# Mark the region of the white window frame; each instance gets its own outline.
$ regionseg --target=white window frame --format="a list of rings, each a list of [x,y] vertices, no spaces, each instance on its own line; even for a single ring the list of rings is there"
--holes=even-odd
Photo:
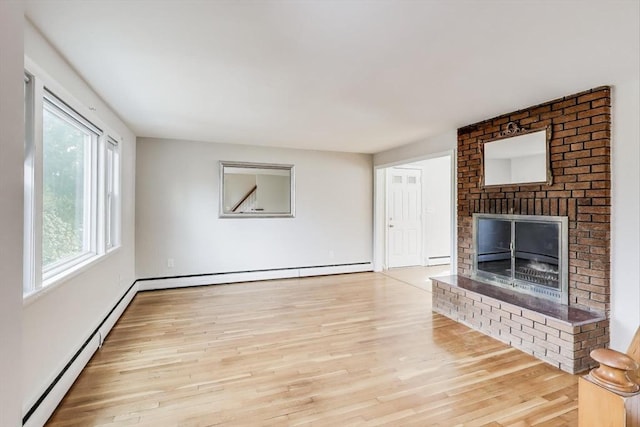
[[[94,112],[94,108],[88,108],[79,102],[28,58],[25,58],[25,130],[24,217],[24,250],[23,297],[26,305],[41,295],[85,270],[120,247],[121,241],[121,203],[122,139],[107,127]],[[86,155],[92,169],[91,173],[85,174],[91,181],[85,187],[90,194],[85,196],[85,200],[89,200],[89,209],[85,209],[85,221],[90,224],[86,237],[90,243],[84,253],[51,266],[45,270],[42,265],[43,213],[43,111],[46,103],[71,116],[71,120],[86,126],[97,135]],[[106,210],[107,206],[108,178],[115,197],[115,208],[109,216]],[[118,163],[114,168],[107,168],[107,150],[114,150],[113,143],[117,151]],[[107,236],[107,227],[111,227],[111,234]]]
[[[24,111],[25,117],[25,153],[24,176],[24,234],[23,257],[24,261],[23,266],[23,294],[27,294],[32,291],[33,285],[36,281],[35,261],[35,219],[36,215],[35,200],[35,160],[36,162],[34,135],[35,129],[34,86],[34,76],[25,71],[25,107]]]
[[[105,234],[105,247],[108,252],[120,246],[120,237],[121,203],[120,196],[121,192],[120,181],[121,162],[120,155],[120,145],[112,136],[106,139],[105,155]]]
[[[83,131],[88,131],[91,139],[85,147],[84,153],[85,181],[83,186],[84,192],[83,224],[85,225],[83,240],[83,248],[81,253],[58,261],[48,266],[42,266],[42,280],[45,285],[60,275],[79,264],[98,256],[98,245],[97,241],[99,217],[97,208],[98,196],[98,142],[102,134],[101,130],[63,102],[61,99],[45,88],[43,99],[43,109]]]

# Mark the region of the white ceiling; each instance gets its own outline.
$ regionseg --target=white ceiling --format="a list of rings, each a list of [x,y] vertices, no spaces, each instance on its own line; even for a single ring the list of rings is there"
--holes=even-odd
[[[504,113],[601,85],[636,79],[640,73],[640,2],[636,0],[517,1],[409,0],[288,0],[236,1],[142,0],[116,1],[96,0],[26,0],[27,16],[105,101],[126,121],[138,136],[372,153],[418,140]]]

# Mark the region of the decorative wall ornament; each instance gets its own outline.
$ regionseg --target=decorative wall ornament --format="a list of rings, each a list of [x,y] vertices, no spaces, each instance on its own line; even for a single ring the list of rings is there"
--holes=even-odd
[[[514,136],[521,134],[523,134],[529,132],[530,130],[523,127],[521,127],[515,122],[511,121],[506,124],[505,129],[499,133],[499,137],[503,137]]]

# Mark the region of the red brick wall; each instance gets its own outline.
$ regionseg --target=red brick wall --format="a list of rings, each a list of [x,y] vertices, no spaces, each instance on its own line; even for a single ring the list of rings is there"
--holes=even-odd
[[[485,213],[569,216],[569,305],[608,312],[610,299],[610,138],[611,132],[610,87],[600,87],[461,128],[458,131],[458,273],[470,277],[472,270],[472,213]],[[550,159],[553,176],[553,185],[526,185],[480,188],[480,144],[496,136],[511,120],[526,128],[535,129],[551,125]]]

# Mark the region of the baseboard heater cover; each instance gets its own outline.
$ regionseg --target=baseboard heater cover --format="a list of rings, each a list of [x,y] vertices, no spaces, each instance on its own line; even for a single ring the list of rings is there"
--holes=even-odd
[[[138,291],[137,283],[134,282],[127,290],[98,326],[71,358],[46,389],[26,410],[21,424],[26,427],[40,427],[44,425],[53,413],[95,352],[101,345],[103,341]]]
[[[303,267],[235,272],[216,273],[184,276],[138,279],[139,290],[141,291],[200,286],[267,280],[306,277],[363,272],[369,272],[374,270],[371,262]]]
[[[450,256],[436,256],[432,257],[427,258],[427,265],[430,266],[439,265],[450,264]]]

